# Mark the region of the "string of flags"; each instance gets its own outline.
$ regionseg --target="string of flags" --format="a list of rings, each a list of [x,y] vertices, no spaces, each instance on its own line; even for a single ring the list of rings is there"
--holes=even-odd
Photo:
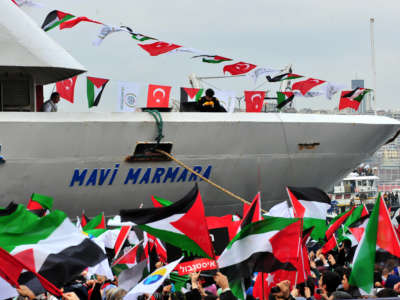
[[[358,88],[351,91],[346,90],[344,85],[334,83],[323,80],[292,73],[292,71],[287,72],[277,69],[261,67],[255,64],[242,61],[232,63],[224,65],[222,69],[223,73],[233,75],[231,76],[245,75],[252,79],[256,83],[259,78],[265,76],[268,81],[272,83],[286,80],[295,81],[286,91],[277,92],[278,109],[282,108],[289,103],[296,97],[309,97],[324,96],[329,99],[338,92],[342,90],[339,106],[339,111],[348,107],[357,110],[360,103],[366,94],[372,91],[371,89],[364,89]],[[130,35],[132,39],[138,41],[138,46],[148,53],[151,56],[158,56],[164,54],[179,53],[193,53],[192,59],[200,59],[205,63],[216,64],[232,62],[234,59],[218,55],[208,53],[194,48],[186,47],[177,44],[161,41],[156,38],[136,32],[127,26],[112,26],[96,20],[91,19],[85,16],[76,17],[75,15],[57,10],[51,10],[47,15],[41,27],[43,30],[48,31],[57,27],[61,30],[74,27],[82,22],[88,22],[102,25],[97,37],[92,44],[95,46],[100,46],[106,37],[117,32],[124,32]],[[41,6],[31,0],[10,0],[19,6],[26,5],[30,5]],[[260,107],[259,100],[255,104],[245,97],[246,105]],[[93,103],[99,104],[101,93],[97,102],[95,98],[88,107],[97,106]],[[71,94],[66,99],[72,103]],[[165,105],[166,101],[160,101]],[[70,85],[69,81],[66,85]]]
[[[136,111],[140,108],[166,108],[170,107],[170,102],[172,86],[151,84],[146,85],[142,83],[118,81],[118,94],[117,111],[128,112]],[[295,96],[302,97],[309,97],[315,95],[324,95],[328,98],[344,87],[340,85],[335,85],[329,82],[308,78],[310,79],[295,82],[292,87],[292,91],[280,92],[276,92],[277,108],[280,110],[286,105],[293,101]],[[87,99],[89,109],[99,105],[104,90],[110,79],[87,76]],[[347,107],[357,110],[365,95],[371,91],[370,89],[357,88],[351,91],[342,91],[339,106],[339,111]],[[246,112],[261,112],[268,91],[244,91],[244,97],[246,108]],[[62,98],[74,104],[74,93],[77,76],[56,83],[56,88]],[[216,97],[227,112],[233,112],[238,98],[236,96],[235,92],[218,90],[214,92]],[[199,101],[204,94],[204,89],[196,88],[180,87],[180,104]],[[281,78],[288,81],[288,78],[301,78],[301,76],[294,74],[289,74]],[[319,90],[311,91],[318,86]],[[143,90],[147,89],[147,93]]]

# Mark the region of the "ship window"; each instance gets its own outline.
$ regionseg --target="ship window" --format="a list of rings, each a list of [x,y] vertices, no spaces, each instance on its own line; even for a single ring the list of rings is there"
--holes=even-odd
[[[7,79],[0,80],[0,111],[31,111],[31,100],[30,81],[27,79],[11,79],[7,78]]]

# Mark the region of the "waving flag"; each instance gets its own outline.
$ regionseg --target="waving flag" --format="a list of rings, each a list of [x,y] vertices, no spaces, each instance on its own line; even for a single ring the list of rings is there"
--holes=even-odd
[[[61,81],[57,82],[56,85],[57,92],[60,94],[60,97],[72,103],[74,102],[74,91],[77,78],[77,76],[74,76],[74,77]]]
[[[195,102],[197,102],[202,96],[204,89],[190,88],[181,87],[181,92],[180,103]]]
[[[95,46],[100,46],[100,45],[102,42],[109,34],[117,32],[126,31],[121,28],[122,27],[115,26],[103,25],[103,27],[101,28],[96,40],[91,43]]]
[[[53,208],[53,198],[43,195],[36,193],[32,193],[31,197],[27,206],[27,209],[34,213],[40,217],[44,215]]]
[[[155,38],[153,38],[139,33],[135,33],[130,27],[124,26],[119,27],[123,29],[126,31],[130,34],[133,39],[140,41],[153,40],[158,40]]]
[[[266,93],[265,91],[246,91],[244,92],[245,98],[246,108],[246,112],[261,112],[263,106],[264,100]]]
[[[19,288],[19,284],[18,280],[25,269],[27,271],[37,278],[40,283],[45,290],[51,293],[55,296],[62,297],[62,292],[58,288],[39,274],[37,273],[29,266],[21,260],[13,256],[6,251],[0,247],[0,277],[1,277],[13,286]]]
[[[273,76],[275,77],[267,76],[266,77],[269,82],[277,82],[287,80],[292,80],[297,79],[303,77],[302,75],[299,75],[291,73],[287,72],[289,73],[284,73],[277,75]]]
[[[52,10],[46,17],[41,27],[44,31],[48,31],[58,26],[62,23],[74,18],[75,17],[71,14],[56,10]]]
[[[23,259],[24,263],[31,267],[33,271],[38,273],[57,286],[63,286],[73,278],[89,266],[94,266],[107,259],[103,250],[97,245],[83,235],[72,223],[63,212],[56,210],[40,218],[26,209],[21,205],[11,203],[7,208],[0,210],[0,246],[18,259]]]
[[[77,17],[74,19],[69,20],[61,23],[60,25],[60,29],[71,28],[82,22],[89,22],[99,24],[104,24],[102,23],[88,18],[84,16],[80,17]]]
[[[89,77],[88,75],[87,80],[87,92],[88,104],[89,108],[93,107],[94,106],[98,106],[101,97],[103,92],[106,85],[109,81],[109,79],[98,78],[94,77]]]
[[[224,66],[223,71],[225,73],[227,72],[231,74],[232,75],[237,75],[244,74],[252,70],[257,67],[256,65],[248,63],[243,62],[239,62],[234,64]]]
[[[254,69],[248,73],[246,74],[253,79],[253,80],[255,84],[260,76],[264,76],[268,74],[268,76],[274,76],[280,72],[279,70],[275,69],[261,67]]]
[[[196,56],[191,57],[194,58],[202,58],[202,61],[206,63],[219,63],[229,61],[233,60],[232,59],[216,55],[198,55]]]
[[[173,204],[173,202],[156,196],[152,196],[151,199],[154,207],[161,207],[168,206]]]
[[[97,237],[103,234],[107,230],[105,220],[104,213],[100,213],[95,217],[90,220],[84,227],[83,225],[83,231],[96,237]]]
[[[359,106],[361,102],[364,98],[366,94],[372,91],[371,89],[359,88],[357,88],[351,91],[342,91],[339,106],[339,110],[341,110],[347,108],[351,108],[357,111]]]
[[[217,261],[220,268],[224,268],[235,265],[240,265],[239,269],[244,271],[243,276],[256,271],[269,273],[279,269],[285,269],[295,271],[296,269],[294,265],[288,261],[295,257],[297,261],[297,254],[299,246],[301,229],[299,219],[289,218],[266,217],[266,219],[250,224],[242,229],[228,245]],[[291,243],[282,243],[282,239]]]
[[[349,281],[350,284],[358,287],[369,294],[374,285],[374,269],[376,250],[377,246],[395,256],[400,257],[400,244],[390,219],[389,213],[381,194],[379,194],[364,233],[354,255],[352,272]]]
[[[260,221],[262,220],[261,209],[261,196],[259,191],[255,197],[243,217],[240,223],[239,230],[237,231],[239,231],[244,228],[248,225],[255,222]]]
[[[160,41],[159,42],[155,42],[151,44],[138,44],[141,48],[148,52],[151,56],[157,56],[162,54],[167,53],[171,51],[180,47],[182,46]]]
[[[295,82],[292,86],[292,91],[299,90],[302,95],[306,95],[308,91],[309,91],[315,87],[325,82],[326,81],[312,78],[308,78],[308,79],[303,81],[299,81]]]
[[[171,88],[170,86],[166,86],[149,84],[148,89],[147,103],[147,107],[168,107],[169,103]]]
[[[281,109],[286,105],[292,101],[293,101],[294,97],[294,93],[292,92],[277,92],[277,100],[278,106],[277,104],[277,109]]]
[[[137,224],[139,228],[160,239],[169,243],[174,246],[191,252],[201,256],[205,256],[210,258],[214,257],[214,253],[209,234],[205,217],[203,203],[200,194],[196,185],[184,198],[169,206],[158,208],[123,210],[120,213],[122,221],[129,221]]]
[[[124,300],[136,300],[139,295],[146,294],[152,295],[161,285],[173,270],[179,263],[183,257],[178,260],[174,261],[167,265],[159,268],[149,275],[142,281],[130,291],[125,295]]]

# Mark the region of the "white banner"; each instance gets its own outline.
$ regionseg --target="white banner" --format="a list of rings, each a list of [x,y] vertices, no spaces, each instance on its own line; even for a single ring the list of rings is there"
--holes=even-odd
[[[129,82],[124,82],[118,81],[118,95],[117,112],[132,112],[136,111],[140,107],[145,106],[139,104],[139,98],[143,89],[143,85],[139,83]]]
[[[233,112],[235,107],[236,101],[237,101],[235,92],[233,91],[227,91],[215,90],[214,98],[215,96],[219,101],[221,106],[223,106],[227,112]]]

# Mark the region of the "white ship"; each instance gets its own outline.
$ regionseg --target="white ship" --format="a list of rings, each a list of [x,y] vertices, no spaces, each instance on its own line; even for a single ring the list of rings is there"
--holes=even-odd
[[[126,157],[134,155],[140,160],[147,142],[153,142],[157,132],[155,120],[147,112],[127,113],[46,113],[36,112],[42,99],[42,85],[62,80],[85,71],[69,54],[53,41],[28,17],[10,1],[1,1],[0,6],[0,54],[0,141],[2,158],[0,168],[0,205],[5,206],[11,201],[26,203],[31,193],[35,192],[55,197],[55,208],[64,210],[72,215],[78,215],[83,208],[90,215],[102,210],[109,214],[117,213],[120,209],[151,205],[150,196],[156,195],[175,201],[189,190],[195,182],[199,183],[201,193],[209,213],[218,214],[230,213],[242,210],[242,203],[200,180],[172,161],[144,161],[126,162]],[[316,115],[273,113],[252,114],[248,113],[170,113],[161,113],[163,121],[163,148],[171,152],[174,156],[206,177],[249,201],[261,190],[264,208],[268,209],[276,202],[286,198],[284,186],[315,186],[326,189],[373,153],[400,130],[400,122],[390,118],[374,116]]]

